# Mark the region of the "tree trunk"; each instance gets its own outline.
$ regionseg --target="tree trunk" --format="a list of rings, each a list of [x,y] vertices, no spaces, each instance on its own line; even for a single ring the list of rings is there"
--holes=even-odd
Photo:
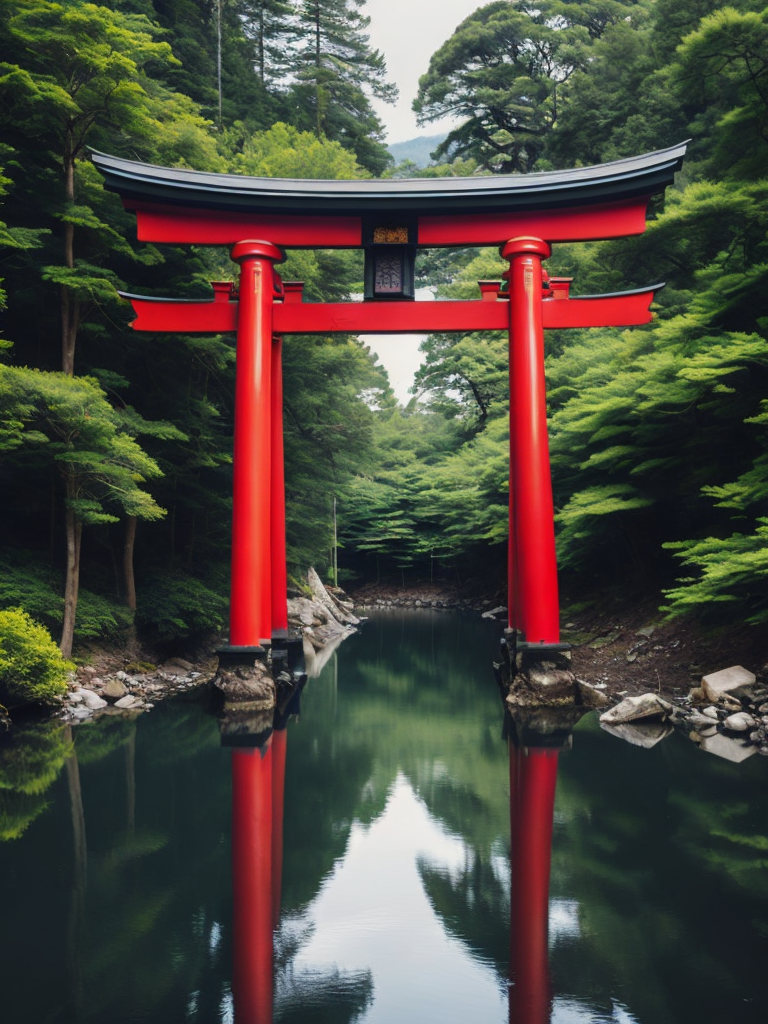
[[[134,567],[134,555],[137,520],[135,515],[128,516],[124,548],[123,562],[125,586],[125,598],[127,606],[134,613],[137,606]]]
[[[65,516],[66,546],[66,571],[64,601],[64,614],[60,647],[62,653],[65,658],[71,658],[79,588],[80,549],[81,544],[82,522],[76,519],[74,510],[68,505]],[[75,486],[73,475],[69,473],[65,480],[66,496],[68,503],[74,498]]]
[[[315,7],[315,51],[316,73],[316,135],[318,139],[322,137],[322,123],[323,119],[321,99],[321,85],[320,81],[321,59],[321,39],[320,16],[320,5],[318,2]]]
[[[260,80],[264,85],[265,75],[264,46],[264,24],[265,20],[264,15],[264,9],[263,2],[259,9],[259,32],[258,59]]]
[[[84,811],[77,755],[74,745],[71,726],[66,726],[64,734],[71,747],[71,753],[65,762],[71,815],[74,853],[73,880],[70,897],[70,908],[67,939],[67,971],[70,996],[75,1019],[83,1020],[86,1003],[84,992],[82,953],[82,937],[87,876],[87,849]]]
[[[71,292],[68,286],[60,285],[60,304],[62,351],[62,371],[73,377],[75,351],[80,319],[80,302]],[[74,224],[64,223],[64,258],[65,266],[70,269],[74,268]],[[65,195],[68,202],[74,202],[75,195],[74,178],[74,158],[66,154],[64,160],[65,184]]]

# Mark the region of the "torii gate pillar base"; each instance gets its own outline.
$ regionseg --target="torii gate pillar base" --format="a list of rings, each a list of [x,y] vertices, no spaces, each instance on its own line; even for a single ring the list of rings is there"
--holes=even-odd
[[[224,645],[216,649],[220,668],[228,668],[236,666],[253,666],[259,661],[266,663],[268,652],[266,647],[259,645],[252,646]]]

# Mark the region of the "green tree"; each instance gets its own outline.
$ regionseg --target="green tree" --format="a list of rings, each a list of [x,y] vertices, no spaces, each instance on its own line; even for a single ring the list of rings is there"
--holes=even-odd
[[[78,599],[82,526],[118,521],[116,510],[143,519],[157,519],[166,513],[140,485],[147,478],[160,475],[158,466],[125,430],[118,415],[107,402],[104,393],[93,380],[14,367],[0,367],[0,413],[6,451],[27,458],[37,455],[58,469],[63,481],[65,498],[66,564],[61,650],[65,658],[71,655]]]
[[[557,121],[561,93],[574,71],[587,66],[592,38],[600,35],[606,26],[626,14],[626,6],[619,2],[576,4],[549,0],[535,5],[497,0],[478,9],[460,24],[450,38],[432,56],[427,73],[420,79],[418,93],[413,105],[421,126],[449,115],[462,121],[437,148],[437,155],[471,156],[487,167],[499,172],[532,171],[544,150],[547,139]]]
[[[386,81],[386,67],[383,54],[370,48],[366,31],[371,20],[361,12],[366,0],[301,0],[297,9],[297,23],[300,39],[293,65],[293,74],[296,80],[289,98],[292,117],[301,128],[313,130],[318,138],[325,136],[340,143],[355,153],[359,162],[373,173],[381,173],[391,161],[382,141],[384,128],[371,107],[369,95],[391,102],[397,97],[396,88]]]

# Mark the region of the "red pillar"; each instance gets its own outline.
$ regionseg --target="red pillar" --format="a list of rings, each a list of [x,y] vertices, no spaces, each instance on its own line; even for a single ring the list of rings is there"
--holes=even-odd
[[[558,752],[545,749],[523,749],[510,746],[510,805],[512,880],[510,934],[510,965],[509,1016],[510,1024],[549,1024],[552,1000],[548,960],[548,914],[552,835]]]
[[[256,648],[271,641],[271,543],[270,539],[271,431],[271,376],[274,263],[283,257],[272,243],[261,241],[241,241],[233,247],[230,257],[241,265],[238,314],[233,481],[232,557],[229,642],[231,647]]]
[[[276,336],[273,340],[271,367],[271,579],[271,635],[273,639],[287,639],[288,622],[287,615],[287,587],[284,465],[282,362],[282,338]]]
[[[512,572],[518,584],[508,596],[509,607],[516,608],[514,623],[528,643],[559,643],[559,609],[554,529],[554,516],[548,446],[542,312],[542,259],[551,255],[549,244],[537,238],[521,237],[509,241],[501,250],[502,257],[509,259],[510,311],[510,510],[512,534],[510,541]]]
[[[274,730],[272,737],[272,848],[272,927],[277,928],[280,916],[283,848],[283,824],[287,729],[283,728]]]
[[[272,1024],[273,996],[272,833],[272,738],[261,748],[241,748],[232,751],[232,860],[233,882],[233,997],[237,1024]]]

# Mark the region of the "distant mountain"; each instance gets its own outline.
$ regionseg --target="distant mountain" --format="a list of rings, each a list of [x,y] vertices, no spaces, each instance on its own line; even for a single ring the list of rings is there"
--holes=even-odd
[[[409,159],[420,168],[428,166],[432,161],[430,155],[446,137],[448,133],[444,133],[429,136],[425,135],[406,141],[392,144],[387,147],[397,164]]]

